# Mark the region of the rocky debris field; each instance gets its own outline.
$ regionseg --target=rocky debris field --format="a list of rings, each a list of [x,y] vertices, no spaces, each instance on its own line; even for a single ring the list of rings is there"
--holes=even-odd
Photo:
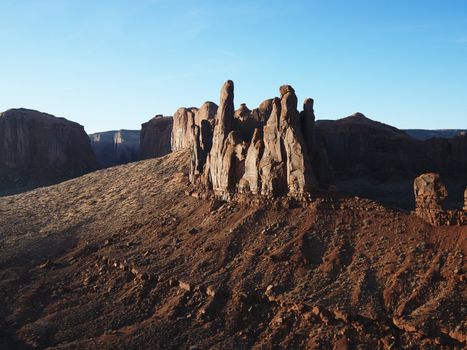
[[[466,303],[467,297],[465,265],[467,226],[432,227],[416,216],[385,208],[376,202],[359,198],[320,198],[301,204],[282,200],[229,202],[196,198],[189,184],[189,150],[184,150],[166,156],[98,171],[54,186],[0,199],[0,300],[0,349],[134,349],[139,348],[170,349],[282,349],[463,349],[466,345],[467,323]]]

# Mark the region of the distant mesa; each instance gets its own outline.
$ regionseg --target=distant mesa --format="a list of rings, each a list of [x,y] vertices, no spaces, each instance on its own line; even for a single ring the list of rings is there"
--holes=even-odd
[[[461,136],[466,134],[467,130],[463,129],[443,129],[437,130],[415,129],[405,129],[404,132],[410,136],[416,139],[421,140],[427,140],[433,138],[452,138],[456,136]]]
[[[121,164],[123,164],[139,160],[140,148],[140,130],[115,130],[113,131],[108,131],[95,133],[89,135],[92,148],[100,167],[104,168]]]
[[[142,124],[140,138],[140,159],[146,159],[160,157],[165,155],[171,152],[171,136],[173,125],[173,117],[165,117],[161,115],[157,115],[147,122]]]
[[[90,141],[82,126],[74,122],[48,114],[22,108],[8,110],[0,114],[0,193],[14,193],[29,188],[52,184],[81,175],[94,170],[98,167],[96,159],[91,148]]]

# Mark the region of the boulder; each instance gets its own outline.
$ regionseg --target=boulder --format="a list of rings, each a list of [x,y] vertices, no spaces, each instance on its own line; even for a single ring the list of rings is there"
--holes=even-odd
[[[89,139],[82,126],[77,123],[45,113],[22,108],[8,110],[0,114],[0,193],[14,193],[22,190],[55,183],[81,175],[94,170],[98,167]]]
[[[171,152],[171,138],[173,122],[173,117],[165,117],[161,115],[157,115],[149,121],[142,124],[140,139],[140,159],[146,159],[160,157],[165,155]]]

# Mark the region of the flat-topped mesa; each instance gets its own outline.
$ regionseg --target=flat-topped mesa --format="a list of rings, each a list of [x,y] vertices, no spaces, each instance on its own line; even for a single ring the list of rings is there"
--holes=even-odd
[[[467,218],[465,208],[462,210],[452,210],[448,211],[444,210],[443,205],[448,195],[446,188],[442,182],[438,173],[426,173],[421,175],[414,180],[414,192],[416,205],[415,214],[431,224],[436,226],[453,224],[462,225],[467,224]]]
[[[305,102],[306,109],[301,115],[297,109],[297,98],[292,87],[286,84],[280,88],[281,98],[265,100],[258,108],[250,111],[244,103],[235,112],[234,105],[234,86],[232,81],[227,81],[221,89],[221,96],[212,137],[212,146],[210,151],[203,151],[199,130],[194,126],[191,130],[191,143],[192,159],[190,175],[191,182],[212,190],[217,198],[230,199],[235,193],[258,194],[270,197],[287,196],[299,199],[307,199],[310,191],[317,189],[317,183],[314,178],[308,151],[311,147],[314,119],[313,108],[309,109],[311,98]],[[302,131],[302,124],[307,125],[307,140],[310,140],[310,147],[306,143]]]

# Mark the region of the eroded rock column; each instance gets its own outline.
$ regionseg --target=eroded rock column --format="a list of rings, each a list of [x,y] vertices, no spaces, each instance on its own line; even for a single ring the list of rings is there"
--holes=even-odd
[[[433,225],[442,225],[444,222],[444,212],[443,205],[444,201],[447,197],[448,193],[444,185],[440,179],[440,175],[436,173],[427,173],[421,175],[414,180],[414,191],[416,208],[415,211],[417,215]]]

